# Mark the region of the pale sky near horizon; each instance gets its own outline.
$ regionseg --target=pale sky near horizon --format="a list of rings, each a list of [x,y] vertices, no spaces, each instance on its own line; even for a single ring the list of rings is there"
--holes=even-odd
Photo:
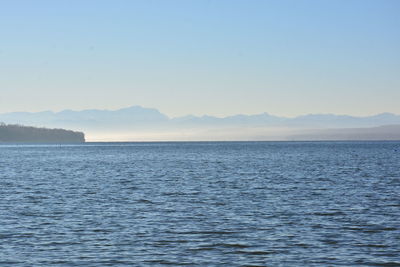
[[[369,115],[384,112],[400,113],[400,0],[339,0],[331,1],[309,0],[259,0],[107,0],[57,0],[0,0],[0,113],[16,111],[35,111],[73,109],[116,109],[134,105],[156,108],[170,116],[180,116],[189,114],[222,116],[240,113],[251,114],[265,112],[282,116],[292,116],[310,113],[330,113],[356,115]]]

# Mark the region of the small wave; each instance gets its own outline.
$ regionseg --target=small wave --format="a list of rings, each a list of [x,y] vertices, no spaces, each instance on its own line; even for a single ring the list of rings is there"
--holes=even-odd
[[[365,264],[367,265],[372,266],[376,266],[393,267],[398,267],[400,266],[400,262],[369,262],[367,263]]]
[[[219,243],[211,245],[215,247],[219,247],[236,248],[247,248],[251,247],[251,246],[243,244],[235,243]]]
[[[192,266],[193,264],[194,263],[184,262],[176,262],[165,260],[146,260],[145,263],[158,264],[166,265],[181,266]]]
[[[276,251],[253,251],[241,250],[239,251],[235,251],[235,253],[237,253],[249,255],[266,255],[279,253]]]
[[[359,244],[356,246],[362,247],[377,248],[385,248],[389,247],[388,245],[380,244]]]
[[[321,216],[339,216],[344,215],[346,214],[340,211],[334,211],[332,212],[316,212],[312,213],[312,215]]]
[[[140,199],[138,200],[137,201],[137,202],[142,203],[151,204],[155,204],[155,203],[149,200],[145,199]]]
[[[201,234],[210,235],[225,235],[236,234],[239,232],[231,231],[196,231],[178,232],[173,232],[169,231],[168,233],[182,235],[199,235],[197,234],[203,235]]]

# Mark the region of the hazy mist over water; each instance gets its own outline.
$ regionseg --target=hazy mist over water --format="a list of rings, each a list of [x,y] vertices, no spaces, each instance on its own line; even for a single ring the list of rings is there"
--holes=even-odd
[[[400,142],[214,142],[180,143],[90,143],[83,145],[0,145],[0,266],[162,266],[166,265],[215,266],[400,266],[400,168]]]

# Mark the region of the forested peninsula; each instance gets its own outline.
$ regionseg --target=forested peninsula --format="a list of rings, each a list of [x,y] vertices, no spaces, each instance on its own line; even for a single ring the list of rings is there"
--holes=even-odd
[[[85,142],[85,137],[83,132],[78,132],[69,130],[61,129],[56,129],[42,128],[27,126],[0,123],[0,143],[81,143]]]

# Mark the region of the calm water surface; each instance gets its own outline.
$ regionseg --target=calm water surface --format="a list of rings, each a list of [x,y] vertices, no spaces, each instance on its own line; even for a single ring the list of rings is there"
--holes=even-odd
[[[216,266],[400,266],[400,142],[221,142],[205,143],[113,143],[74,145],[0,145],[0,266],[161,266],[165,265]]]

